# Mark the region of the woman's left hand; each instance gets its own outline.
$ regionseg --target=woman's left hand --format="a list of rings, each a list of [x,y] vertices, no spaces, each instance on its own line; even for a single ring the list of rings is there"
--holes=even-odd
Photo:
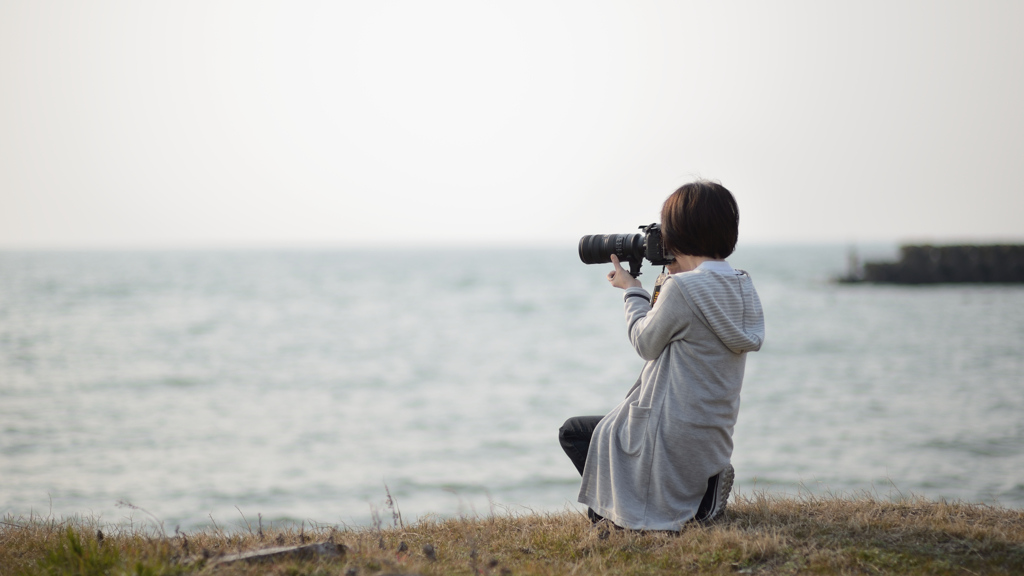
[[[641,281],[631,276],[626,270],[621,267],[619,260],[614,253],[610,257],[615,269],[607,274],[607,278],[613,287],[623,289],[635,287],[642,287]]]

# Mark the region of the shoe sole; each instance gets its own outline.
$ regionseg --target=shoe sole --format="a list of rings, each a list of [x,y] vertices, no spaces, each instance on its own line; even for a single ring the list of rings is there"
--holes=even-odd
[[[705,522],[711,522],[720,518],[724,513],[734,481],[735,475],[734,469],[730,464],[720,473],[718,491],[714,511],[705,520]]]

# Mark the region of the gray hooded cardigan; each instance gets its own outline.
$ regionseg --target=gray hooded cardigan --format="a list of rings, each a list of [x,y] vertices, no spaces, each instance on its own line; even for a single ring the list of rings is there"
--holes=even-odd
[[[589,449],[578,500],[618,525],[632,529],[677,530],[694,517],[711,477],[726,469],[733,451],[732,436],[738,413],[746,353],[760,349],[764,336],[764,320],[760,302],[749,275],[724,263],[708,263],[692,271],[669,276],[652,310],[648,293],[641,288],[627,288],[624,297],[629,338],[637,353],[648,362],[624,400],[597,425]]]

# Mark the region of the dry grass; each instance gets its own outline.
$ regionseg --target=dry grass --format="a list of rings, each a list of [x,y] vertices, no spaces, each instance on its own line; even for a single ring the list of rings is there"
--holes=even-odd
[[[796,499],[757,494],[733,501],[723,519],[710,526],[689,526],[679,534],[622,531],[593,526],[579,513],[508,515],[469,519],[426,519],[407,527],[338,529],[327,527],[232,531],[212,529],[163,537],[150,529],[106,527],[102,543],[97,542],[96,525],[79,518],[62,521],[6,518],[0,526],[0,571],[4,574],[273,574],[277,575],[474,574],[659,574],[696,573],[1017,574],[1024,573],[1024,512],[989,506],[913,499],[891,502],[872,498],[806,497]],[[309,561],[281,560],[272,563],[211,566],[219,556],[244,550],[316,541],[332,541],[348,547],[344,557]],[[433,547],[435,560],[428,558],[427,545]]]

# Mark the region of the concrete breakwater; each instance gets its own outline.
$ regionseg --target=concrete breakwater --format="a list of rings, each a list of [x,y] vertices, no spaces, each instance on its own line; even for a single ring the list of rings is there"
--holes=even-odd
[[[855,256],[851,256],[850,271],[839,281],[848,282],[865,282],[911,284],[944,283],[1024,283],[1024,245],[957,245],[943,246],[921,245],[905,245],[900,248],[900,259],[896,262],[868,262],[859,267]]]

